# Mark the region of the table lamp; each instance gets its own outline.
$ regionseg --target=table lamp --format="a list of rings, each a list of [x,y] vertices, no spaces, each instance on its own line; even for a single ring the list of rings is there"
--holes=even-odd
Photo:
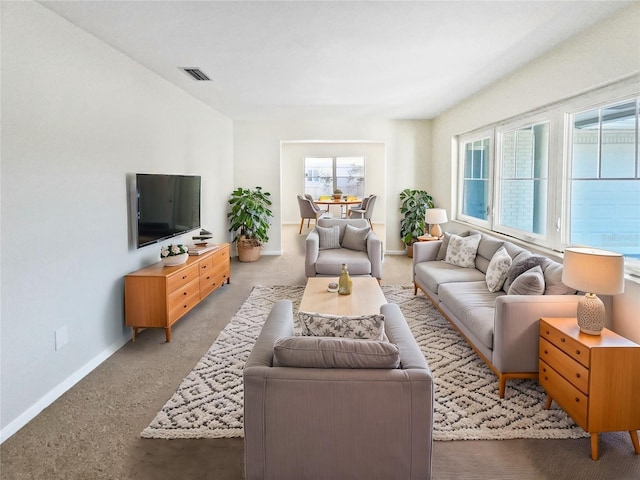
[[[569,247],[564,252],[562,282],[566,285],[579,291],[586,292],[584,297],[579,302],[577,308],[577,322],[581,332],[591,335],[600,335],[605,323],[605,310],[603,302],[596,295],[613,295],[623,293],[624,289],[624,258],[622,254],[598,249],[583,247]]]
[[[426,210],[426,215],[425,219],[426,223],[430,225],[430,230],[429,232],[431,236],[440,237],[443,235],[442,229],[439,225],[448,221],[447,217],[446,210],[442,208],[431,208]]]

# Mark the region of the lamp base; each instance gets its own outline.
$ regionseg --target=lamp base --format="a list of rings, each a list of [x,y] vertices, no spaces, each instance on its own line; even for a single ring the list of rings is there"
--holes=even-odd
[[[577,322],[581,332],[590,335],[600,335],[604,327],[605,319],[605,308],[603,303],[594,293],[586,293],[584,297],[578,302],[577,311]]]
[[[431,224],[430,232],[431,236],[439,238],[442,237],[443,233],[441,227],[437,224],[433,224],[432,226]]]

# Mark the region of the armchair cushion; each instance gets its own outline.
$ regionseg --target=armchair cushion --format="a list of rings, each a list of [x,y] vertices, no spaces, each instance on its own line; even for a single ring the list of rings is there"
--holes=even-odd
[[[398,346],[388,342],[328,337],[303,337],[283,337],[276,341],[274,347],[274,366],[290,367],[313,368],[381,369],[398,368],[400,364],[400,354]]]
[[[332,337],[340,337],[356,339],[371,339],[380,341],[384,339],[384,315],[379,314],[355,316],[340,316],[327,314],[315,313],[299,312],[299,318],[302,330],[303,336]]]
[[[348,224],[346,226],[344,235],[342,243],[342,247],[353,250],[367,252],[367,242],[366,244],[367,237],[370,231],[370,227],[358,228]]]
[[[319,250],[336,249],[341,247],[339,240],[340,231],[339,226],[325,227],[315,226],[318,232],[319,238]]]

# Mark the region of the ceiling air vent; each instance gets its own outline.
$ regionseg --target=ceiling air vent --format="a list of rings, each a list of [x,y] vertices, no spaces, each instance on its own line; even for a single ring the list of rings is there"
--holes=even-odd
[[[190,76],[193,79],[197,81],[210,81],[211,79],[203,72],[198,68],[196,67],[180,67],[180,69]]]

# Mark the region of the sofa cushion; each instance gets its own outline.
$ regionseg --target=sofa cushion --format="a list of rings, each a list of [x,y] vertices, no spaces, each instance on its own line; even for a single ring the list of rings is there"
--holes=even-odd
[[[303,336],[339,337],[361,339],[384,340],[384,315],[379,314],[355,316],[342,316],[326,314],[305,312],[298,313]]]
[[[369,340],[361,340],[348,338],[316,337],[303,336],[280,338],[274,343],[274,366],[310,368],[386,369],[398,368],[400,364],[399,346],[388,342]]]
[[[319,251],[315,266],[316,273],[319,275],[324,275],[339,276],[341,272],[341,267],[342,263],[347,264],[350,275],[371,275],[371,263],[366,252],[358,251],[342,248]]]
[[[458,266],[466,268],[475,268],[475,259],[479,243],[481,239],[481,235],[479,234],[462,237],[452,234],[449,241],[445,258],[445,262]]]
[[[340,231],[339,226],[325,227],[315,226],[319,236],[319,250],[332,249],[336,249],[341,247],[339,240]]]
[[[489,292],[495,292],[501,289],[511,266],[512,260],[504,247],[500,246],[493,256],[488,266],[486,273],[486,282]]]
[[[542,269],[539,265],[530,269],[517,277],[508,289],[508,295],[543,295],[545,288],[545,283]]]
[[[442,261],[432,261],[428,262],[420,262],[415,265],[415,275],[421,284],[425,285],[429,290],[439,295],[438,287],[443,284],[455,282],[484,281],[485,276],[481,272],[474,268],[463,268],[452,265]]]
[[[486,274],[487,273],[490,262],[499,248],[503,246],[505,242],[489,235],[481,234],[481,239],[479,243],[475,260],[475,268]]]
[[[576,293],[576,289],[571,288],[562,283],[562,273],[563,265],[553,261],[549,261],[543,268],[545,287],[544,295],[572,295]]]
[[[440,301],[473,333],[486,348],[493,349],[494,322],[495,310],[495,299],[505,293],[501,291],[492,293],[488,291],[485,281],[472,282],[450,283],[441,285],[438,292]]]
[[[367,237],[370,231],[370,227],[361,228],[357,228],[351,225],[346,225],[344,236],[342,242],[342,247],[353,250],[366,252],[367,248],[367,242],[366,244]]]
[[[503,288],[507,293],[511,285],[518,276],[536,266],[541,266],[550,260],[544,257],[537,255],[532,255],[520,258],[513,262],[506,279]]]

